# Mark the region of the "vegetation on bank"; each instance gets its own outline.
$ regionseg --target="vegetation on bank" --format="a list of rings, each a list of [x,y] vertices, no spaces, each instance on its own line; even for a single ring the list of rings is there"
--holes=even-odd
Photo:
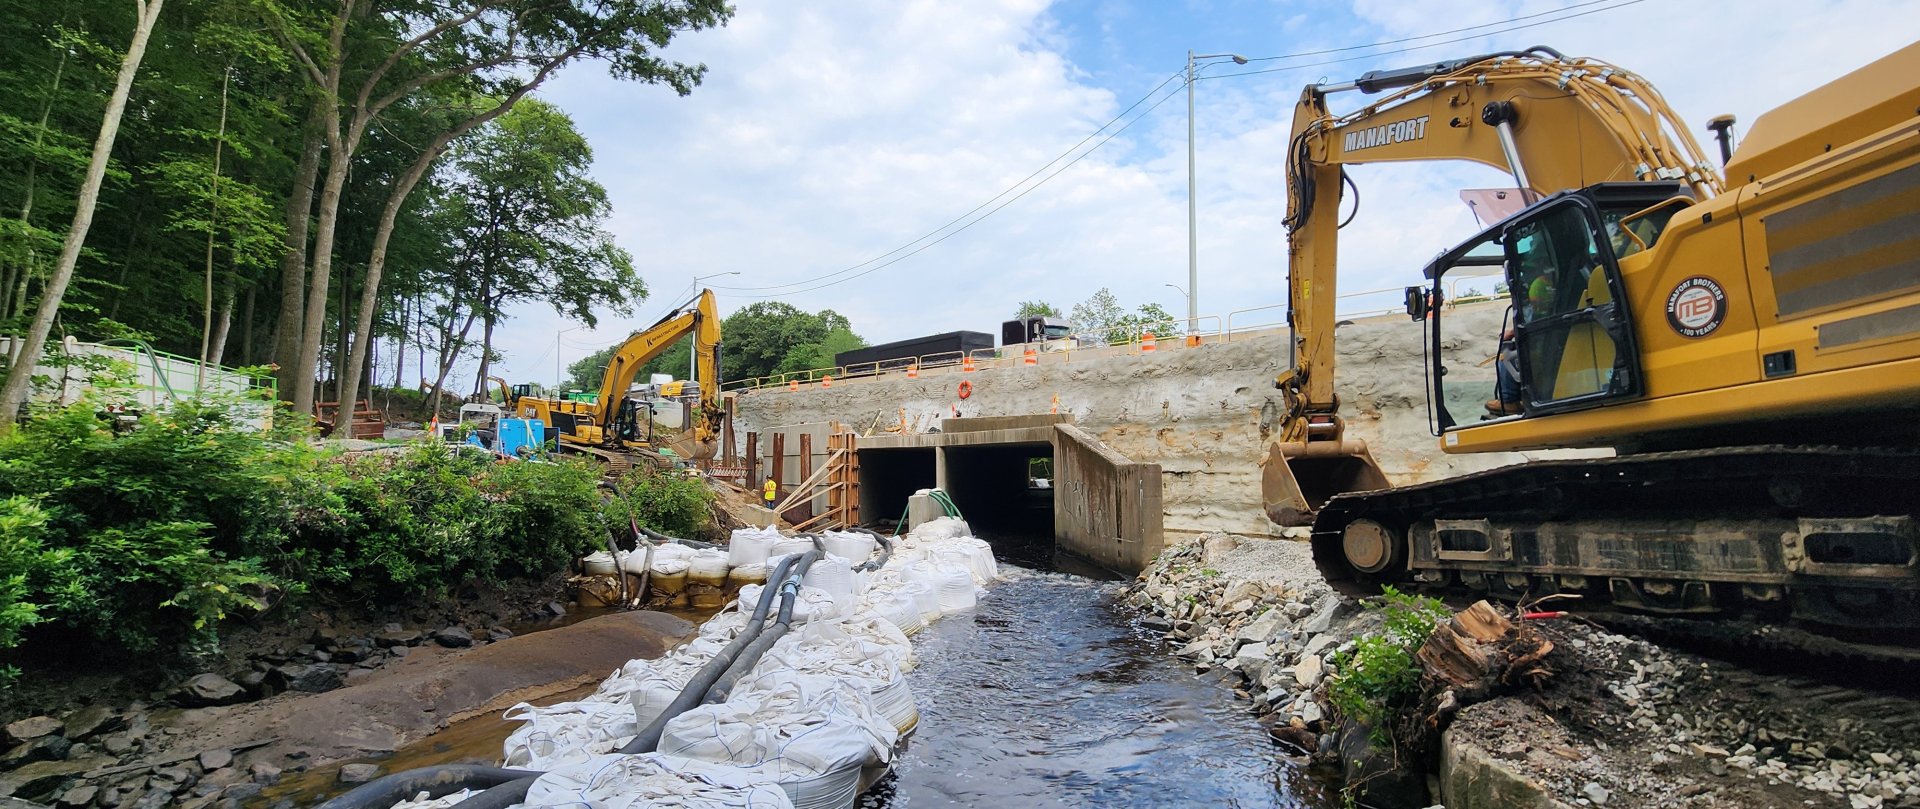
[[[41,644],[165,658],[215,645],[224,620],[311,603],[369,603],[442,593],[464,582],[545,576],[565,568],[572,558],[605,546],[609,530],[626,531],[629,507],[643,526],[690,534],[708,519],[708,491],[696,480],[638,469],[620,484],[621,498],[604,499],[597,464],[568,456],[544,462],[505,462],[473,449],[428,440],[375,453],[349,454],[315,445],[297,428],[264,433],[238,421],[232,407],[196,402],[118,422],[87,401],[42,413],[0,440],[0,651],[26,652]]]

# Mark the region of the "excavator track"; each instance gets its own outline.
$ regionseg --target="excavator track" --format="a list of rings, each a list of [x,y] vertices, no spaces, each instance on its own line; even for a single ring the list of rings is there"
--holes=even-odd
[[[1557,594],[1578,596],[1541,609],[1568,609],[1620,628],[1654,634],[1710,636],[1714,643],[1900,666],[1920,664],[1920,590],[1920,452],[1901,449],[1772,445],[1532,462],[1435,482],[1334,496],[1316,514],[1311,538],[1316,562],[1330,583],[1349,594],[1370,595],[1383,583],[1526,602]]]

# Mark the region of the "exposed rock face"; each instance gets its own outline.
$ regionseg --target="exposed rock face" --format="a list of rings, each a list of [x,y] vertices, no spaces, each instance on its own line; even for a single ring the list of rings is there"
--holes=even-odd
[[[222,676],[208,672],[190,678],[173,692],[173,700],[185,707],[201,707],[234,704],[245,700],[247,696],[246,689]]]

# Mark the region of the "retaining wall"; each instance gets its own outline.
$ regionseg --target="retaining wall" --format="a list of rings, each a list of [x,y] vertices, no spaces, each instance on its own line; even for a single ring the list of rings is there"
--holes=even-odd
[[[957,410],[964,418],[1048,414],[1057,395],[1060,413],[1073,415],[1076,425],[1131,461],[1160,466],[1166,531],[1180,535],[1217,530],[1253,536],[1276,536],[1279,529],[1266,520],[1260,502],[1259,465],[1270,434],[1277,430],[1281,403],[1272,381],[1289,362],[1288,335],[1280,331],[1187,347],[1164,339],[1156,352],[1113,350],[1043,353],[1031,368],[1017,362],[964,374],[957,369],[923,369],[915,380],[898,371],[872,378],[834,380],[832,388],[772,389],[740,394],[737,430],[758,430],[817,421],[838,421],[863,434],[878,434],[905,418],[915,430],[930,427]],[[1519,462],[1521,453],[1446,456],[1428,430],[1423,325],[1400,317],[1385,317],[1339,326],[1337,388],[1352,436],[1366,440],[1392,482],[1401,485]],[[1450,408],[1460,420],[1475,419],[1492,393],[1494,353],[1505,312],[1504,301],[1449,310],[1444,317]],[[962,401],[957,389],[962,378],[972,383],[971,395]]]
[[[1091,560],[1109,570],[1130,574],[1143,570],[1164,548],[1162,493],[1162,470],[1158,464],[1132,461],[1107,448],[1096,437],[1072,425],[1060,424],[1054,428],[1054,519],[1056,547]]]

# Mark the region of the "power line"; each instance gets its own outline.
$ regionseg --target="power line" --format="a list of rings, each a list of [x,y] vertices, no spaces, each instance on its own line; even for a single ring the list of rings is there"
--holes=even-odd
[[[1250,71],[1217,74],[1200,78],[1204,80],[1211,80],[1280,72],[1286,72],[1410,52],[1523,30],[1622,8],[1640,3],[1646,0],[1623,0],[1612,5],[1523,25],[1517,25],[1495,31],[1398,49],[1316,62]],[[1249,59],[1250,62],[1290,57],[1281,56],[1277,57],[1264,57],[1260,60]],[[1581,7],[1594,4],[1590,2],[1568,7],[1563,10]],[[1317,53],[1330,53],[1351,49],[1334,49]],[[1600,3],[1610,0],[1595,0]],[[1528,19],[1520,17],[1513,20]]]
[[[713,289],[747,292],[786,290],[778,293],[758,295],[725,294],[721,297],[740,299],[768,299],[817,291],[865,276],[917,254],[964,231],[1035,190],[1097,150],[1177,94],[1165,94],[1137,116],[1037,182],[988,210],[989,206],[1047,170],[1132,112],[1184,73],[1184,69],[1168,77],[1118,115],[1102,125],[1073,146],[995,196],[928,233],[866,261],[814,278],[774,285],[751,287],[717,286]],[[1501,26],[1499,30],[1425,44],[1311,63],[1198,77],[1194,80],[1207,80],[1292,71],[1411,52],[1531,28],[1635,5],[1645,0],[1588,0],[1552,10],[1512,17],[1499,21],[1388,41],[1323,50],[1253,58],[1249,62],[1268,61],[1361,50]],[[1570,15],[1564,12],[1612,2],[1611,4]],[[1550,15],[1562,15],[1521,25],[1510,24]],[[969,221],[965,220],[985,209],[985,213]],[[958,228],[941,233],[964,221]]]
[[[853,280],[906,259],[963,232],[1040,187],[1097,150],[1106,143],[1149,115],[1167,101],[1179,95],[1177,91],[1165,95],[1134,118],[1038,182],[972,220],[928,243],[897,257],[853,275],[805,289],[773,295],[735,296],[728,297],[763,299],[781,297],[785,294],[798,294],[815,291]]]
[[[858,264],[806,280],[766,286],[733,286],[715,285],[711,288],[738,291],[761,291],[813,284],[852,271],[881,260],[921,242],[960,222],[1022,186],[1090,141],[1115,123],[1121,120],[1182,73],[1176,71],[1117,115],[1057,156],[1007,188],[979,205],[916,239]]]

